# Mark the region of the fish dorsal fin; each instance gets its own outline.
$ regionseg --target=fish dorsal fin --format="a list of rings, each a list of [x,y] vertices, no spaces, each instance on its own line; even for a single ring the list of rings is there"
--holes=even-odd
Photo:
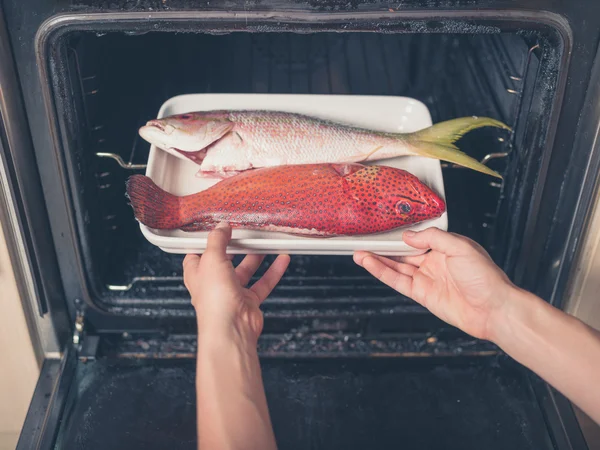
[[[348,181],[355,182],[372,182],[376,179],[378,174],[380,171],[380,167],[375,165],[363,165],[355,164],[352,166],[359,166],[359,170],[354,170],[345,177]]]
[[[360,172],[368,166],[356,163],[340,163],[338,164],[331,164],[334,171],[340,176],[339,180],[342,189],[345,194],[354,200],[358,201],[359,197],[356,190],[357,184],[356,174]]]
[[[361,164],[355,163],[341,163],[339,164],[333,164],[331,165],[334,171],[335,171],[342,177],[346,177],[364,168],[365,166]]]

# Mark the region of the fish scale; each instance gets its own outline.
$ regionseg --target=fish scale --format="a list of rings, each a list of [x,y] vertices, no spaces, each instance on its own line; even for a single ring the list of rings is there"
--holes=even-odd
[[[248,159],[254,167],[264,167],[276,159],[279,165],[294,163],[324,163],[333,161],[354,162],[361,159],[371,150],[381,147],[381,157],[389,157],[390,152],[394,152],[398,147],[402,147],[406,154],[410,153],[405,143],[392,134],[375,132],[353,127],[341,127],[334,123],[315,119],[305,116],[274,112],[264,112],[262,116],[255,113],[240,113],[232,112],[228,118],[235,124],[234,128],[248,145]],[[208,171],[214,170],[220,165],[225,165],[226,161],[219,159],[208,159],[201,170]]]
[[[378,233],[438,217],[445,211],[445,203],[432,190],[407,171],[386,166],[366,166],[359,164],[311,164],[307,165],[283,166],[248,171],[222,181],[204,191],[183,197],[177,197],[162,190],[147,177],[135,174],[128,180],[127,191],[137,219],[148,227],[158,229],[181,229],[185,231],[204,231],[213,229],[219,222],[227,222],[234,228],[274,231],[313,237],[345,236]]]

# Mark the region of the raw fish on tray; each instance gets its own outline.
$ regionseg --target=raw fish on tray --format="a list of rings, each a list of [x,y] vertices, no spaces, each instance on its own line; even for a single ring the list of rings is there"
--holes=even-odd
[[[180,229],[186,231],[204,231],[212,229],[221,222],[227,222],[234,228],[282,232],[301,236],[322,237],[361,235],[378,233],[421,222],[441,216],[445,210],[445,202],[431,189],[413,175],[403,170],[386,166],[369,166],[349,164],[318,164],[277,166],[249,171],[225,179],[204,191],[181,197],[167,193],[146,176],[134,175],[127,180],[127,191],[137,220],[152,229]]]
[[[394,133],[375,131],[336,123],[298,114],[272,111],[241,111],[218,111],[192,112],[149,121],[146,125],[140,128],[139,133],[146,141],[180,158],[192,161],[200,166],[198,176],[224,178],[249,169],[287,165],[325,163],[348,163],[372,161],[410,155],[416,155],[443,160],[500,178],[499,174],[459,150],[454,143],[469,131],[488,126],[511,130],[507,125],[494,119],[483,117],[465,117],[438,123],[425,129],[411,133]]]

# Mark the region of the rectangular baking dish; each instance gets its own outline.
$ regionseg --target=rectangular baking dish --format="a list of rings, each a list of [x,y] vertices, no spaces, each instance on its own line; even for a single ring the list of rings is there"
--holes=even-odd
[[[412,132],[432,125],[429,110],[423,103],[411,98],[387,96],[288,95],[270,94],[189,94],[173,97],[166,101],[159,110],[158,118],[187,112],[226,109],[250,109],[275,110],[299,113],[381,131],[394,132]],[[448,224],[446,211],[441,217],[414,225],[379,234],[353,237],[313,238],[301,237],[275,232],[244,230],[234,230],[228,253],[297,254],[348,255],[358,250],[366,250],[382,255],[397,256],[423,253],[406,245],[401,238],[404,230],[421,230],[433,226],[446,230]],[[219,180],[199,178],[195,176],[199,168],[196,164],[173,156],[151,145],[146,173],[158,186],[173,194],[180,196],[199,192],[215,184]],[[143,235],[153,244],[170,253],[203,253],[206,247],[207,232],[186,232],[179,230],[155,230],[139,224]],[[386,165],[407,170],[433,189],[444,200],[445,196],[441,166],[438,160],[414,156],[409,156],[374,162],[370,164]]]

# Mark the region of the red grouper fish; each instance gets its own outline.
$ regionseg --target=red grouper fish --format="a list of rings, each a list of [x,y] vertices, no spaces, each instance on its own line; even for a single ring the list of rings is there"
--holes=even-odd
[[[283,165],[330,163],[356,163],[386,159],[403,156],[417,155],[446,161],[501,178],[499,174],[461,151],[453,143],[470,131],[482,127],[495,127],[510,130],[508,126],[494,119],[483,117],[467,117],[444,121],[414,133],[389,133],[365,129],[318,119],[304,115],[273,111],[207,111],[175,115],[150,121],[138,131],[147,142],[182,159],[199,164],[198,176],[211,177],[227,177],[245,170]]]
[[[148,176],[134,175],[127,180],[127,193],[138,221],[152,229],[180,229],[186,231],[204,231],[213,229],[219,222],[227,222],[234,228],[283,232],[302,236],[323,237],[361,235],[384,232],[438,217],[445,212],[445,202],[415,176],[403,170],[386,166],[367,166],[359,164],[313,164],[309,165],[281,166],[248,171],[226,179],[203,191],[186,196],[178,197],[160,189]]]

